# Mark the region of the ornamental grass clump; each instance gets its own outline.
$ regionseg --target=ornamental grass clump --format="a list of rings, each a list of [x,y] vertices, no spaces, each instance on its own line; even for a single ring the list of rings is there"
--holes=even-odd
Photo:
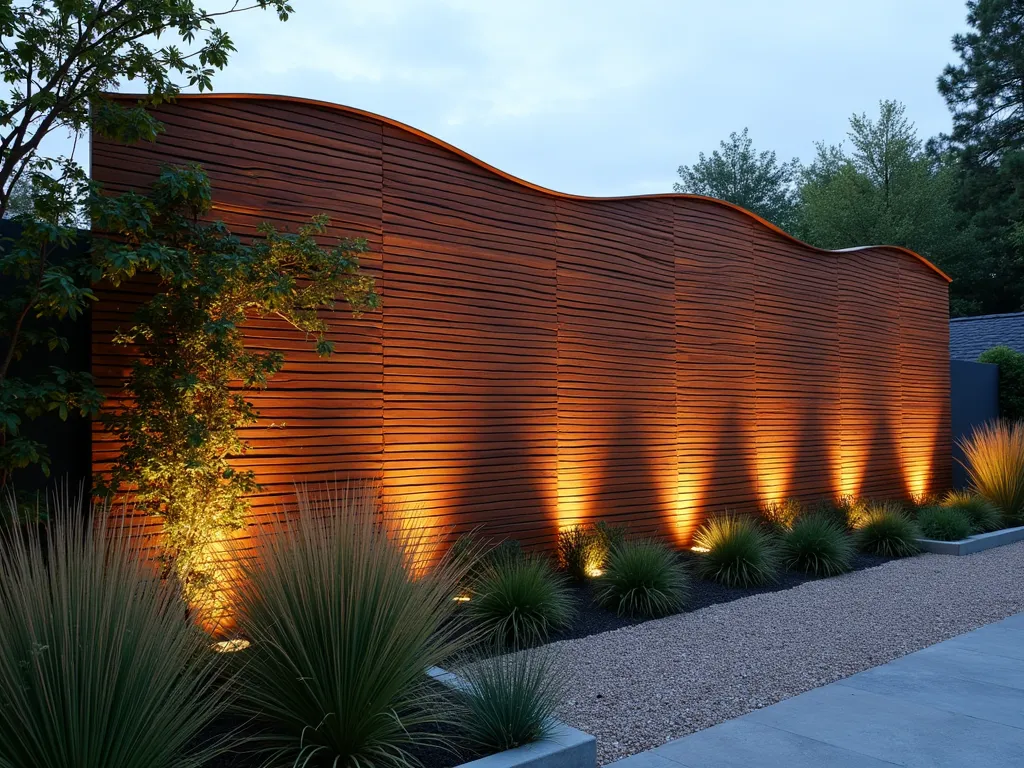
[[[964,513],[970,520],[976,532],[990,532],[1000,529],[1003,525],[1003,518],[998,508],[979,494],[968,491],[951,491],[942,499],[941,506],[956,509]]]
[[[567,627],[574,613],[570,596],[562,578],[555,574],[546,560],[538,558],[498,561],[488,566],[476,581],[474,596],[468,606],[468,613],[494,642],[506,648],[522,648],[544,639],[552,632]]]
[[[694,536],[694,550],[703,553],[698,562],[698,573],[704,578],[716,581],[730,587],[747,588],[761,586],[775,582],[778,576],[778,559],[771,537],[748,518],[726,514],[711,518],[703,524]]]
[[[780,502],[772,502],[765,505],[760,509],[760,515],[766,526],[773,533],[780,534],[790,530],[799,518],[806,513],[806,506],[797,499],[788,498]]]
[[[600,571],[603,559],[601,543],[592,527],[578,524],[559,530],[557,542],[557,555],[559,568],[574,582],[582,582]]]
[[[644,617],[658,617],[677,612],[683,607],[689,592],[689,579],[686,570],[673,551],[663,543],[651,540],[634,540],[623,542],[614,548],[609,555],[603,575],[598,579],[595,598],[600,605],[621,615]]]
[[[966,538],[974,533],[975,529],[970,519],[966,513],[956,507],[936,506],[922,508],[918,513],[917,521],[922,533],[925,538],[943,541],[958,541]]]
[[[790,530],[783,535],[779,544],[781,561],[786,568],[828,578],[851,570],[855,550],[850,537],[846,530],[834,520],[822,515],[811,514],[796,521]]]
[[[551,653],[536,649],[505,656],[496,655],[460,670],[460,675],[469,686],[456,693],[453,720],[459,724],[460,733],[469,748],[478,753],[491,754],[549,738],[553,732],[555,711],[562,702],[567,690],[567,681]]]
[[[211,742],[202,736],[228,706],[230,686],[222,683],[223,658],[209,650],[209,638],[190,621],[174,578],[162,580],[151,565],[140,559],[132,533],[106,527],[106,510],[96,510],[97,525],[81,525],[88,513],[80,505],[65,497],[57,501],[43,538],[10,530],[0,536],[0,768],[151,768],[155,766],[197,768],[233,746],[223,738]]]
[[[1000,422],[983,425],[975,429],[969,438],[962,441],[961,445],[966,458],[965,465],[971,486],[1000,509],[1007,525],[1024,525],[1024,422]]]
[[[896,502],[888,501],[866,505],[863,515],[858,518],[854,535],[855,543],[861,551],[879,556],[896,558],[910,556],[920,551],[917,539],[922,535],[916,523],[907,515],[902,506]]]
[[[240,627],[253,643],[241,676],[239,711],[259,728],[258,746],[269,765],[405,766],[411,761],[413,747],[434,742],[439,705],[437,688],[428,684],[424,671],[440,664],[471,642],[453,602],[466,566],[448,557],[430,565],[439,542],[422,527],[403,526],[388,509],[381,509],[377,487],[359,486],[310,492],[299,488],[297,515],[281,520],[257,539],[255,556],[241,561],[243,577],[236,588]]]

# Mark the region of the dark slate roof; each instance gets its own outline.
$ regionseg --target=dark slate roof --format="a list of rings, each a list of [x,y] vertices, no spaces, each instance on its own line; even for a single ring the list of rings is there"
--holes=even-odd
[[[1024,354],[1024,312],[956,318],[950,319],[950,357],[955,360],[976,361],[981,353],[995,346],[1004,345]]]

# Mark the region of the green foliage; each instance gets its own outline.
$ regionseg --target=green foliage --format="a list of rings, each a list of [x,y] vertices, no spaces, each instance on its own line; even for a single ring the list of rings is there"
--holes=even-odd
[[[485,569],[476,582],[476,591],[469,606],[469,614],[495,642],[511,648],[521,648],[544,639],[552,632],[568,626],[574,613],[570,596],[561,578],[552,571],[546,560],[535,558],[496,562]]]
[[[952,141],[959,146],[976,148],[983,160],[998,157],[1009,148],[1017,147],[1024,136],[1024,91],[1021,87],[1024,77],[1024,8],[1019,0],[967,0],[969,32],[957,34],[953,39],[953,47],[961,62],[945,67],[939,82],[939,90],[952,111],[953,123]]]
[[[124,391],[131,398],[106,416],[106,424],[122,445],[104,493],[130,488],[139,507],[163,520],[166,552],[184,577],[190,596],[205,591],[213,574],[207,547],[241,524],[248,506],[245,496],[258,488],[253,473],[233,469],[229,460],[247,449],[237,430],[256,421],[257,411],[233,385],[238,382],[242,391],[264,387],[285,362],[281,352],[256,350],[247,345],[242,328],[251,316],[277,316],[311,339],[318,353],[327,357],[333,350],[321,312],[341,296],[356,314],[379,305],[372,279],[359,272],[358,255],[366,249],[364,241],[347,240],[327,251],[315,239],[326,231],[327,217],[317,217],[295,235],[279,233],[267,224],[260,227],[261,238],[245,245],[219,222],[208,224],[200,220],[211,208],[211,187],[202,169],[195,167],[162,170],[149,198],[131,193],[117,197],[96,196],[93,200],[94,226],[115,237],[97,240],[93,252],[115,285],[145,270],[158,276],[157,293],[137,311],[134,325],[118,333],[114,342],[131,348],[136,357]]]
[[[990,532],[1000,529],[1004,523],[1002,515],[997,507],[979,494],[968,491],[951,491],[942,499],[941,506],[956,509],[964,513],[970,521],[973,528],[978,532]]]
[[[697,531],[694,538],[694,547],[703,553],[698,562],[698,573],[704,578],[714,580],[727,586],[746,588],[766,585],[776,581],[778,574],[778,557],[771,537],[749,519],[729,514],[709,518]]]
[[[866,500],[847,495],[836,498],[821,498],[807,507],[807,514],[825,518],[830,520],[840,528],[849,531],[858,519],[862,517],[867,505]]]
[[[999,410],[1001,417],[1013,421],[1024,419],[1024,355],[1006,346],[996,346],[979,355],[978,362],[998,365]]]
[[[95,298],[88,284],[100,273],[82,257],[80,244],[73,229],[41,220],[24,218],[19,236],[0,243],[0,271],[7,289],[0,300],[0,337],[4,345],[0,359],[0,486],[7,485],[13,471],[37,464],[47,477],[51,468],[49,454],[45,443],[27,437],[23,432],[24,424],[49,412],[65,421],[74,413],[84,417],[95,415],[102,400],[90,374],[49,365],[44,373],[26,374],[17,370],[18,363],[32,348],[44,348],[48,354],[67,352],[69,339],[63,334],[62,321],[79,321],[88,304]]]
[[[871,503],[866,499],[848,495],[840,498],[836,504],[837,516],[842,523],[849,529],[855,529],[862,523],[866,516]]]
[[[469,638],[454,612],[454,597],[466,566],[448,558],[421,574],[420,565],[437,544],[427,534],[401,526],[378,503],[378,489],[371,485],[298,493],[299,515],[283,520],[259,537],[254,558],[241,558],[242,575],[237,588],[240,628],[253,642],[240,677],[240,712],[260,727],[258,744],[273,765],[332,765],[405,766],[412,746],[428,741],[439,703],[423,672],[463,649]]]
[[[462,585],[462,596],[471,596],[476,589],[476,582],[487,569],[494,565],[517,562],[524,559],[521,543],[514,539],[504,539],[496,544],[489,540],[483,540],[475,530],[458,537],[452,545],[448,556],[466,567]]]
[[[795,498],[788,498],[780,502],[772,502],[765,505],[760,509],[760,516],[770,531],[776,533],[782,533],[791,529],[797,520],[807,512],[804,504]]]
[[[893,502],[870,503],[855,525],[855,543],[861,551],[885,557],[906,557],[920,552],[917,540],[921,534],[917,525],[906,513],[900,504]]]
[[[559,567],[574,581],[578,583],[597,576],[602,572],[610,552],[625,541],[626,527],[608,524],[603,520],[590,525],[576,524],[559,531],[557,543],[557,556]]]
[[[929,506],[918,511],[917,521],[922,533],[925,538],[943,541],[958,541],[966,538],[976,532],[971,520],[965,512],[958,508],[945,506]]]
[[[518,540],[506,538],[501,541],[490,550],[487,554],[487,560],[491,563],[516,562],[525,558],[521,544]]]
[[[771,151],[757,152],[752,149],[752,142],[745,127],[740,134],[732,132],[728,140],[720,142],[721,152],[714,150],[710,157],[700,152],[697,163],[692,166],[680,165],[678,171],[681,181],[674,184],[674,191],[718,198],[738,205],[787,230],[792,228],[796,203],[795,182],[799,174],[799,162],[795,159],[788,163],[778,163],[775,153]]]
[[[620,546],[626,541],[627,529],[625,526],[613,525],[602,520],[598,520],[594,525],[594,535],[597,541],[598,548],[601,554],[601,563],[600,568],[604,568],[607,558],[614,549]]]
[[[611,550],[602,576],[598,579],[595,598],[599,604],[622,615],[649,617],[663,616],[679,611],[688,597],[689,587],[688,574],[674,552],[661,542],[649,540],[624,541]]]
[[[552,735],[553,718],[568,689],[567,681],[554,658],[547,652],[532,650],[505,656],[492,656],[460,670],[460,675],[468,684],[468,689],[456,694],[454,720],[459,723],[460,733],[470,747],[478,752],[491,754],[545,739]]]
[[[826,248],[843,248],[869,244],[891,244],[911,248],[949,270],[955,271],[955,260],[964,252],[951,200],[956,176],[948,163],[938,162],[924,151],[914,126],[904,115],[903,105],[893,101],[882,101],[877,119],[872,119],[863,114],[850,117],[850,147],[818,145],[815,160],[804,169],[800,189],[800,213],[798,234],[813,245]],[[951,289],[956,297],[958,288],[955,281]]]
[[[972,488],[999,508],[1008,524],[1018,525],[1024,523],[1024,421],[988,423],[976,428],[961,444],[966,460],[965,466]]]
[[[600,542],[594,531],[593,527],[581,524],[576,524],[558,531],[557,554],[559,567],[575,582],[581,582],[600,570],[603,560],[603,554]]]
[[[972,0],[967,3],[969,32],[954,35],[953,46],[960,60],[944,69],[938,87],[952,113],[953,131],[939,142],[958,162],[957,206],[965,219],[970,242],[961,261],[965,268],[954,273],[953,291],[970,297],[974,313],[1018,312],[1024,305],[1024,224],[1024,147],[1024,44],[1024,11],[1020,0]]]
[[[39,537],[0,532],[0,757],[0,768],[149,768],[153,766],[197,768],[232,745],[223,741],[203,743],[204,730],[228,707],[228,687],[220,684],[221,660],[209,650],[207,636],[186,619],[186,607],[173,580],[160,580],[138,556],[139,543],[123,532],[108,529],[104,523],[81,525],[87,511],[66,498],[59,500],[42,545]],[[97,510],[96,517],[103,522],[107,510]]]
[[[0,252],[0,273],[11,288],[0,303],[0,485],[7,483],[13,471],[37,464],[48,475],[50,459],[45,444],[25,437],[21,425],[43,413],[95,415],[101,398],[88,372],[51,368],[42,373],[23,374],[15,364],[30,348],[67,349],[60,322],[77,319],[95,298],[90,286],[104,277],[102,267],[73,245],[88,195],[87,175],[74,156],[78,138],[90,129],[124,141],[155,138],[161,127],[145,108],[174,96],[184,85],[209,90],[214,72],[224,67],[234,47],[229,37],[216,25],[218,18],[255,7],[272,8],[283,21],[292,9],[284,0],[256,0],[249,6],[230,5],[205,11],[188,0],[145,0],[111,3],[88,0],[29,0],[0,6],[0,69],[9,88],[0,105],[0,218],[17,217],[23,232]],[[76,138],[70,156],[51,157],[41,153],[46,137],[56,132]],[[103,99],[103,94],[126,87],[150,94],[128,107]]]
[[[834,576],[849,571],[852,566],[854,548],[848,532],[834,520],[821,515],[811,514],[798,519],[782,537],[780,543],[780,554],[783,565],[787,568],[826,577]]]

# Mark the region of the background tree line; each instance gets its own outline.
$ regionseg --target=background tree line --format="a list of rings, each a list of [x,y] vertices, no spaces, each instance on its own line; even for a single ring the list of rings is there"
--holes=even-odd
[[[901,245],[922,254],[953,277],[949,307],[953,316],[1024,311],[1024,0],[970,0],[967,4],[969,32],[953,37],[953,49],[959,60],[946,67],[936,83],[952,114],[952,132],[924,140],[898,101],[881,100],[877,115],[852,114],[846,142],[836,145],[817,144],[811,163],[781,162],[773,151],[755,151],[747,130],[733,134],[708,156],[702,152],[693,166],[680,166],[675,191],[713,196],[741,205],[812,245],[829,249],[878,244]]]

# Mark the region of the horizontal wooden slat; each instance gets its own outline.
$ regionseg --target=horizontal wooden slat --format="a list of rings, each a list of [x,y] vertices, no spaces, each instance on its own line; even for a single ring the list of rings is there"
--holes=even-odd
[[[356,111],[294,100],[206,96],[182,98],[155,111],[167,129],[156,142],[124,147],[95,136],[92,146],[92,174],[110,193],[147,187],[163,164],[202,163],[214,183],[214,214],[242,236],[252,236],[264,219],[291,231],[319,212],[332,218],[325,245],[341,237],[365,237],[371,247],[363,265],[378,281],[384,308],[357,319],[340,306],[328,316],[338,353],[322,361],[302,336],[276,319],[253,319],[245,331],[254,349],[282,349],[287,365],[266,390],[249,394],[262,419],[242,432],[251,449],[235,463],[255,471],[264,488],[252,498],[254,530],[278,510],[293,505],[293,483],[365,478],[381,481],[385,496],[420,524],[457,533],[482,525],[492,533],[550,549],[558,528],[578,520],[605,519],[685,544],[704,517],[725,508],[746,511],[790,495],[809,499],[843,494],[900,497],[942,491],[950,481],[946,279],[908,251],[882,247],[830,254],[802,245],[735,207],[687,195],[591,200],[551,193],[516,181],[412,130]],[[133,352],[111,341],[153,289],[153,279],[104,290],[93,317],[93,372],[116,408]],[[98,425],[93,429],[95,468],[102,473],[117,455],[118,445]]]

